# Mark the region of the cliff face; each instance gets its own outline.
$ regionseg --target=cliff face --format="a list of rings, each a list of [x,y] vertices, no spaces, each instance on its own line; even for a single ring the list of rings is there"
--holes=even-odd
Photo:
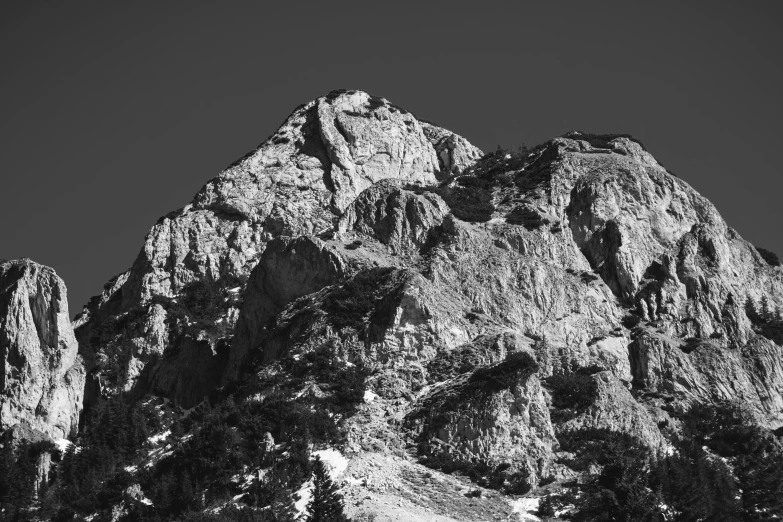
[[[275,134],[202,188],[189,205],[162,218],[150,231],[133,267],[110,281],[74,324],[96,389],[159,394],[188,409],[217,389],[244,390],[236,396],[259,406],[270,394],[296,412],[308,397],[340,424],[346,449],[358,458],[368,452],[411,456],[430,466],[480,471],[495,486],[523,492],[544,482],[574,478],[572,448],[562,442],[609,432],[635,440],[652,454],[665,454],[676,416],[698,403],[740,402],[757,424],[774,430],[783,424],[783,347],[752,309],[762,304],[772,310],[783,306],[783,269],[768,262],[724,222],[712,204],[658,163],[639,142],[628,136],[570,133],[528,150],[482,154],[462,137],[420,120],[385,100],[356,91],[333,92],[295,110]],[[366,400],[357,402],[342,377],[361,368]],[[292,425],[281,422],[275,437],[291,440]]]
[[[420,121],[410,113],[386,101],[358,91],[335,92],[297,108],[278,130],[257,148],[204,186],[189,205],[164,217],[149,231],[144,245],[131,269],[108,282],[102,294],[94,298],[75,324],[85,357],[107,386],[127,390],[135,388],[141,391],[161,388],[159,378],[173,370],[164,369],[167,354],[182,351],[166,311],[152,305],[155,299],[176,299],[190,282],[238,278],[240,289],[263,253],[267,243],[277,237],[320,233],[331,229],[348,204],[373,183],[388,178],[423,186],[436,183],[438,178],[463,169],[481,155],[480,151],[453,133]],[[233,327],[234,317],[224,311],[222,319]],[[124,334],[116,336],[116,322],[123,322]],[[197,375],[195,380],[214,379],[216,375]],[[217,338],[207,342],[216,353]],[[174,393],[194,394],[189,390]]]
[[[18,426],[22,429],[33,428],[53,438],[63,438],[76,432],[81,411],[85,375],[81,359],[77,354],[78,346],[70,322],[68,311],[65,285],[52,269],[37,264],[29,260],[0,262],[0,353],[2,357],[2,371],[0,375],[0,433]]]
[[[726,226],[713,206],[685,183],[667,172],[640,144],[625,136],[590,136],[572,133],[525,152],[488,155],[460,174],[426,187],[380,182],[366,189],[348,206],[331,232],[285,239],[266,252],[251,276],[230,357],[244,372],[229,373],[226,379],[254,379],[253,369],[266,375],[278,360],[295,360],[324,350],[350,363],[370,365],[376,371],[368,386],[395,406],[395,414],[379,422],[407,426],[422,458],[453,467],[477,466],[499,470],[496,479],[534,485],[543,478],[567,477],[570,472],[558,463],[557,433],[609,431],[631,436],[656,453],[667,444],[658,426],[672,423],[671,412],[685,412],[692,404],[739,400],[761,425],[776,429],[783,421],[781,347],[754,330],[743,303],[765,296],[772,308],[783,301],[782,270],[765,262],[753,247]],[[590,369],[591,402],[575,411],[561,409],[552,379],[581,369]],[[535,369],[509,374],[503,365],[523,353],[535,359]],[[502,388],[473,385],[485,372],[504,374]],[[371,433],[356,427],[356,446],[366,446]],[[281,291],[281,285],[296,286],[296,291]]]

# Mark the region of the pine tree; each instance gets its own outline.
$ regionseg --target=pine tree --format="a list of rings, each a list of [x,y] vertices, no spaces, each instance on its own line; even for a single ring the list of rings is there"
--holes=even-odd
[[[745,308],[746,314],[751,323],[758,323],[760,318],[759,314],[754,301],[752,297],[748,296],[745,304]]]
[[[771,322],[773,318],[768,299],[766,295],[763,295],[760,302],[760,309],[759,313],[763,321],[767,323]]]
[[[296,509],[294,505],[294,501],[293,496],[290,490],[281,486],[274,492],[271,504],[270,505],[270,509],[274,517],[275,522],[295,522],[296,518]]]
[[[348,520],[344,512],[343,500],[338,490],[337,485],[330,479],[327,467],[317,455],[313,469],[313,481],[312,498],[307,507],[307,522],[347,522]]]

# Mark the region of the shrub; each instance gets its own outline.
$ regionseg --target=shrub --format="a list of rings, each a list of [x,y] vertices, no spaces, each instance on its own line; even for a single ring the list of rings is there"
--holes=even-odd
[[[779,259],[777,254],[769,250],[756,246],[754,247],[764,260],[771,266],[781,266],[781,263]]]
[[[681,513],[684,520],[761,520],[774,519],[769,515],[783,513],[783,445],[772,432],[753,424],[740,405],[728,403],[698,404],[679,416],[682,428],[672,441],[677,451],[657,464],[655,487],[661,488],[665,502]]]
[[[459,219],[469,222],[485,222],[490,220],[495,209],[490,192],[482,188],[477,187],[473,187],[455,186],[457,187],[441,187],[436,189],[436,193],[440,195],[449,207],[453,215]]]
[[[524,144],[516,151],[510,151],[499,147],[496,151],[488,153],[481,157],[478,161],[465,171],[465,177],[472,177],[486,182],[484,186],[489,186],[497,184],[502,185],[510,184],[514,178],[508,178],[502,175],[508,172],[523,170],[528,163],[529,150]]]
[[[583,412],[593,404],[598,396],[597,384],[591,375],[602,370],[596,366],[567,371],[553,375],[545,379],[545,383],[550,387],[552,394],[552,405],[555,410],[552,414],[554,420],[564,421],[574,417]]]
[[[203,331],[211,336],[224,337],[230,334],[226,327],[225,321],[217,322],[229,307],[240,307],[242,300],[242,292],[247,282],[247,276],[241,276],[226,275],[217,280],[202,279],[193,281],[184,286],[177,297],[171,298],[160,296],[154,296],[152,302],[161,305],[168,313],[168,321],[178,327],[171,330],[174,336],[178,330],[180,335],[185,335],[195,338]],[[235,287],[239,287],[241,291],[231,292]]]
[[[538,370],[538,365],[533,357],[524,351],[510,353],[502,362],[494,365],[477,368],[468,379],[468,388],[472,391],[488,394],[495,393],[513,386],[520,380],[530,376]]]
[[[427,365],[431,381],[442,381],[473,370],[482,365],[490,364],[497,359],[499,354],[498,349],[494,346],[495,338],[491,336],[482,336],[470,343],[451,350],[439,352]]]
[[[748,318],[751,322],[755,331],[763,336],[779,345],[783,345],[783,316],[779,307],[773,310],[773,308],[765,294],[763,295],[758,306],[750,296],[746,299],[745,311]]]
[[[361,361],[348,365],[336,356],[331,345],[325,344],[312,351],[301,354],[287,356],[281,362],[283,368],[292,376],[300,380],[309,377],[324,385],[333,394],[329,397],[321,400],[322,404],[342,413],[352,413],[357,404],[362,403],[366,386],[366,382],[370,372]]]
[[[580,493],[553,497],[544,506],[545,510],[562,509],[564,497],[572,501],[575,507],[574,520],[593,520],[662,521],[661,504],[661,495],[653,483],[654,475],[653,471],[654,463],[653,456],[645,445],[633,437],[626,434],[603,429],[583,429],[562,433],[558,437],[561,448],[576,455],[570,465],[576,469],[584,471],[600,469],[598,473],[590,473],[577,487]]]
[[[632,329],[636,328],[642,321],[642,319],[639,315],[633,314],[627,314],[621,319],[621,323],[625,328]]]
[[[543,224],[549,224],[549,220],[543,217],[536,211],[525,206],[516,206],[506,217],[507,222],[511,224],[524,226],[523,227],[528,230],[532,230],[540,228]]]
[[[367,320],[371,320],[371,313],[376,312],[376,307],[379,299],[400,289],[407,277],[407,273],[393,267],[380,267],[361,271],[350,279],[330,290],[323,301],[324,310],[328,313],[327,319],[338,329],[349,327],[360,331]]]

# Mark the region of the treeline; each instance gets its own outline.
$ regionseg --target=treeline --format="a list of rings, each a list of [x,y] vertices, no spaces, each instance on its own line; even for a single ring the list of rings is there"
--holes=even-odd
[[[774,433],[754,425],[734,406],[724,404],[716,406],[695,406],[680,419],[681,431],[673,436],[670,454],[657,457],[638,441],[630,437],[605,430],[579,430],[558,437],[562,448],[574,454],[570,467],[587,472],[598,467],[600,472],[588,475],[587,481],[569,483],[565,491],[542,499],[539,515],[550,517],[572,505],[570,519],[577,521],[625,521],[658,522],[666,520],[687,521],[756,521],[779,520],[783,517],[783,445]]]
[[[745,306],[747,316],[753,325],[754,329],[758,333],[780,345],[783,345],[783,310],[778,306],[773,306],[769,301],[766,295],[763,295],[757,304],[750,296],[747,298]]]
[[[140,408],[121,398],[95,406],[87,415],[77,447],[71,444],[63,455],[51,442],[4,444],[0,464],[0,520],[73,520],[75,515],[88,515],[102,509],[108,509],[122,498],[123,491],[133,483],[134,478],[123,468],[131,463],[152,429],[156,429],[154,416],[145,416]],[[49,481],[41,484],[37,492],[35,486],[38,458],[44,452],[49,453],[54,463],[49,472]]]
[[[0,450],[0,521],[19,521],[32,520],[32,513],[30,509],[37,497],[47,495],[48,484],[43,484],[40,489],[36,492],[37,465],[39,457],[46,452],[56,452],[56,447],[50,442],[22,443],[16,444],[6,441]]]
[[[363,399],[368,371],[361,365],[344,365],[325,349],[280,360],[285,379],[275,374],[273,381],[254,380],[252,389],[230,390],[243,398],[236,400],[230,392],[209,398],[187,416],[175,414],[173,421],[163,423],[157,409],[149,402],[133,402],[121,396],[99,403],[86,412],[79,438],[62,455],[53,447],[24,446],[3,448],[0,475],[0,520],[90,520],[118,519],[111,511],[122,504],[125,513],[118,520],[259,520],[271,522],[290,522],[294,493],[318,471],[318,464],[310,460],[313,447],[339,446],[344,438],[337,420],[351,413]],[[35,499],[33,494],[37,459],[42,450],[51,452],[55,461],[49,479]],[[287,386],[315,382],[321,391],[298,396],[286,388],[260,399],[253,399],[260,389],[273,388],[281,378]],[[151,435],[160,433],[169,428],[167,455],[153,463],[149,457]],[[236,498],[243,507],[226,507]]]

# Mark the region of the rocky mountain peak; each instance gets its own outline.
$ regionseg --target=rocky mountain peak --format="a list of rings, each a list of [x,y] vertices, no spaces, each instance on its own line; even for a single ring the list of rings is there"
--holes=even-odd
[[[206,184],[186,206],[161,218],[151,229],[133,267],[111,279],[73,324],[89,375],[85,380],[64,315],[64,288],[52,271],[26,261],[0,264],[4,339],[3,422],[26,422],[57,436],[72,428],[74,387],[82,384],[89,412],[80,443],[99,451],[110,444],[123,448],[122,470],[140,481],[126,488],[113,516],[185,513],[170,500],[188,497],[191,506],[278,510],[296,490],[306,496],[311,457],[332,457],[353,517],[361,505],[384,520],[485,520],[528,516],[527,503],[541,498],[539,516],[587,518],[591,509],[623,520],[654,512],[654,521],[689,512],[687,519],[710,520],[729,509],[748,514],[771,508],[763,496],[783,482],[783,445],[777,439],[783,425],[783,272],[774,254],[756,248],[729,228],[711,203],[660,164],[640,142],[629,135],[570,132],[534,147],[483,154],[460,136],[422,120],[380,97],[341,89],[297,108],[272,136]],[[172,490],[171,483],[191,485],[200,476],[199,491]],[[455,479],[469,489],[453,495]],[[106,422],[123,425],[105,436]]]
[[[154,361],[143,384],[168,393],[183,386],[182,379],[160,369],[172,341],[170,306],[160,307],[163,300],[170,305],[197,282],[235,281],[240,290],[262,255],[268,242],[279,237],[320,234],[331,230],[345,210],[361,192],[385,178],[416,186],[432,185],[445,176],[460,173],[481,156],[481,152],[461,136],[416,118],[413,114],[381,98],[359,91],[339,90],[298,107],[275,132],[255,149],[207,183],[188,205],[161,218],[148,233],[144,245],[131,269],[111,280],[75,322],[86,359],[108,385],[131,390],[149,362]],[[207,365],[193,364],[211,375],[195,375],[193,383],[216,382],[212,373],[223,366],[214,338],[212,342],[213,362]],[[118,320],[129,321],[133,334],[111,337],[104,326]],[[237,314],[228,312],[222,319],[232,325]]]

